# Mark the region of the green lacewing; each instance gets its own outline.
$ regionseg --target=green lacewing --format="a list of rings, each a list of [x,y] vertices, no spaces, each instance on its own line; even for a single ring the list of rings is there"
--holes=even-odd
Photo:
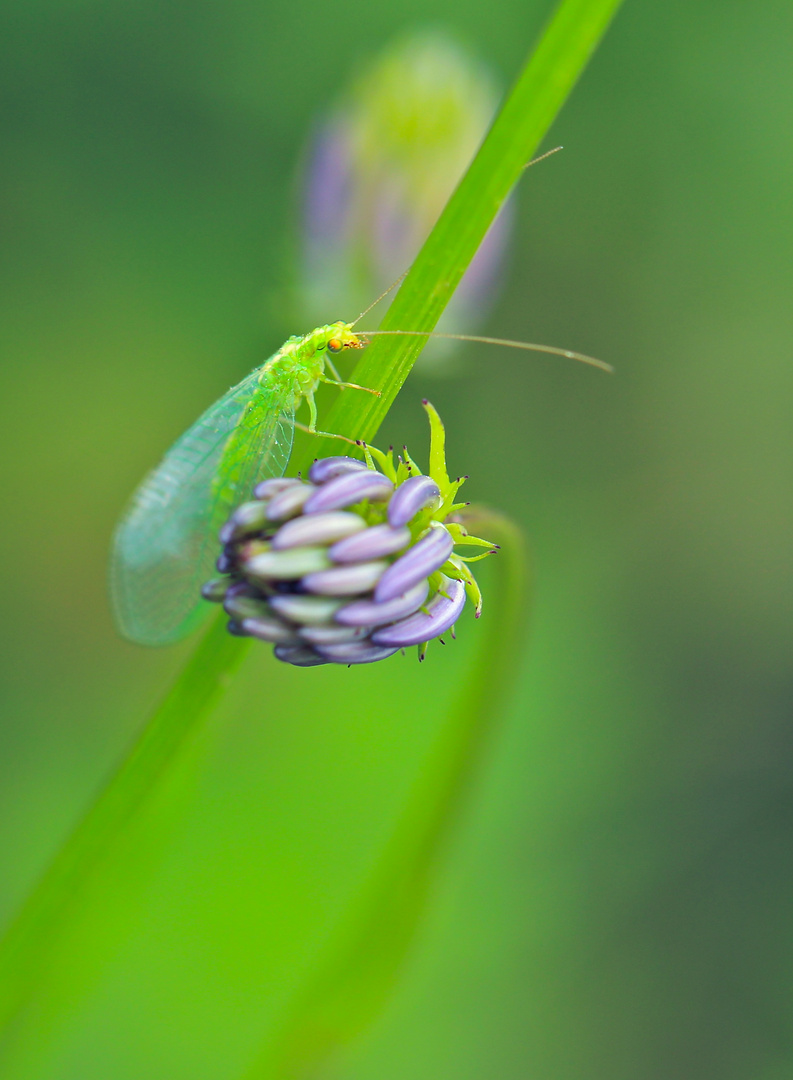
[[[188,635],[205,613],[199,587],[212,573],[218,550],[217,534],[230,513],[251,495],[254,485],[264,478],[284,475],[291,453],[297,409],[304,398],[310,411],[309,431],[316,432],[315,390],[321,381],[363,390],[355,384],[342,382],[330,358],[346,349],[362,348],[365,342],[352,331],[353,324],[337,322],[288,339],[277,352],[209,407],[173,445],[135,491],[115,531],[111,564],[111,592],[116,620],[122,635],[136,643],[156,646],[170,644]]]
[[[304,336],[291,336],[278,351],[220,398],[178,439],[136,490],[125,510],[114,535],[110,574],[111,594],[117,625],[123,636],[139,644],[158,646],[175,642],[190,634],[205,613],[199,588],[213,574],[219,529],[238,505],[249,498],[259,480],[283,475],[289,462],[295,426],[310,432],[344,438],[316,430],[315,390],[321,381],[378,394],[376,390],[341,381],[330,355],[365,346],[373,334],[403,334],[496,344],[565,356],[611,371],[608,364],[582,354],[547,346],[472,335],[404,330],[353,332],[353,327],[406,276],[405,272],[352,323],[339,322],[319,327]],[[309,426],[296,423],[294,414],[304,398],[309,408]],[[528,164],[535,164],[562,148],[557,147]]]
[[[380,334],[431,336],[501,345],[559,355],[610,370],[609,365],[585,355],[558,348],[488,337],[402,330],[352,332],[356,323],[339,322],[316,328],[306,335],[290,337],[277,352],[219,399],[175,442],[158,466],[145,478],[129,502],[115,533],[111,565],[111,591],[117,624],[124,637],[139,644],[159,646],[176,642],[190,633],[205,613],[199,588],[213,573],[220,528],[238,505],[251,497],[254,486],[262,479],[283,475],[289,462],[295,426],[295,411],[305,398],[309,409],[309,433],[333,435],[316,429],[315,390],[321,381],[378,394],[370,389],[342,381],[330,358],[346,349],[363,349],[369,336]]]

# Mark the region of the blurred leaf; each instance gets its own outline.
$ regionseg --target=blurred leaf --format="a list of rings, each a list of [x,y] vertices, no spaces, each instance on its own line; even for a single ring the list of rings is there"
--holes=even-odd
[[[50,969],[54,946],[66,925],[78,918],[94,876],[111,854],[138,813],[195,735],[224,691],[233,672],[244,657],[249,642],[228,636],[223,622],[217,621],[203,638],[189,663],[125,760],[72,833],[0,942],[0,1047],[3,1034]]]

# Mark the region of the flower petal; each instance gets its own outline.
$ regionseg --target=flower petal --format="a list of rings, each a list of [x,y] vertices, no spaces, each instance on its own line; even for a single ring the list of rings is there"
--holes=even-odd
[[[377,645],[402,647],[422,643],[436,637],[452,626],[459,617],[465,603],[465,589],[462,583],[448,578],[444,586],[448,595],[444,596],[438,593],[429,604],[426,612],[417,612],[400,621],[375,631],[372,635],[372,641]]]
[[[267,505],[267,511],[268,519],[273,522],[280,522],[296,516],[302,511],[306,502],[317,490],[313,485],[299,483],[286,488],[274,495]]]
[[[297,478],[283,477],[273,477],[260,482],[254,489],[254,497],[259,500],[269,499],[280,492],[290,487],[302,484],[301,480]]]
[[[274,654],[277,659],[291,664],[295,666],[304,667],[317,666],[326,664],[328,661],[318,655],[313,649],[302,646],[275,645]]]
[[[370,627],[351,627],[327,625],[304,627],[298,631],[301,639],[313,645],[333,645],[367,638]]]
[[[244,561],[242,567],[245,574],[263,580],[277,580],[284,581],[295,580],[313,572],[325,569],[331,565],[326,549],[321,547],[306,547],[276,551],[272,550],[253,555]]]
[[[384,561],[367,562],[335,567],[308,574],[301,579],[301,586],[309,592],[326,596],[351,596],[370,592],[389,565]]]
[[[227,544],[245,536],[252,535],[265,529],[268,523],[267,505],[260,501],[251,501],[240,505],[221,529],[219,535],[220,543]]]
[[[308,476],[310,481],[316,484],[322,484],[335,477],[359,470],[368,468],[365,462],[347,456],[337,456],[315,460],[309,470]]]
[[[220,554],[216,560],[215,566],[218,572],[222,574],[227,574],[232,572],[235,566],[235,559],[228,551],[224,550]]]
[[[404,526],[421,510],[435,502],[440,496],[440,490],[437,484],[428,476],[415,476],[408,479],[397,487],[389,503],[388,510],[388,519],[391,526],[396,527]]]
[[[269,614],[264,617],[251,617],[243,619],[241,625],[244,632],[248,635],[268,643],[288,645],[300,645],[301,641],[294,628],[289,626],[281,620]]]
[[[393,489],[393,483],[381,473],[367,468],[353,471],[330,480],[315,491],[308,499],[302,508],[304,513],[311,514],[342,509],[364,500],[381,501],[388,499]]]
[[[358,514],[342,511],[323,514],[315,514],[294,518],[281,526],[272,540],[272,548],[278,550],[305,545],[314,546],[333,543],[366,529],[366,523]]]
[[[397,648],[376,647],[365,641],[334,645],[316,646],[316,650],[325,660],[337,663],[350,664],[370,663],[385,659],[397,652]]]
[[[453,549],[453,541],[447,530],[441,525],[434,524],[428,533],[387,569],[381,578],[375,590],[374,599],[379,602],[390,600],[404,593],[415,585],[423,578],[427,578],[445,563]]]
[[[242,623],[247,619],[261,617],[270,617],[270,611],[264,598],[251,596],[243,593],[226,596],[223,605],[224,610],[233,620]]]
[[[413,613],[423,604],[428,594],[429,587],[425,578],[407,592],[387,602],[379,603],[372,600],[357,600],[340,608],[335,615],[335,621],[343,625],[359,627],[370,626],[378,626],[395,621]]]
[[[289,621],[303,625],[308,625],[330,623],[338,609],[342,606],[342,601],[326,597],[292,594],[283,594],[269,598],[268,602],[271,609],[281,616]]]
[[[364,560],[378,559],[395,554],[407,547],[411,540],[410,530],[406,528],[395,529],[388,525],[380,524],[366,529],[339,541],[330,548],[328,554],[333,561],[339,563],[349,563]]]
[[[206,582],[201,589],[201,594],[204,599],[214,603],[222,602],[231,584],[230,580],[225,577],[212,579]]]

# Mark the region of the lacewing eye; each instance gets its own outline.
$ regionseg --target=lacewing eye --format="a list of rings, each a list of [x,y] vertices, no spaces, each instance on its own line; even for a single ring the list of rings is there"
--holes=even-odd
[[[327,344],[328,351],[335,353],[342,351],[343,345],[341,341],[337,338],[331,338]]]

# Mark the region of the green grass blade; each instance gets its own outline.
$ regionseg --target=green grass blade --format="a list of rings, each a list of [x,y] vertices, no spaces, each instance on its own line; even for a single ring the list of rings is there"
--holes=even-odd
[[[481,638],[476,657],[396,828],[371,877],[314,976],[297,999],[279,1032],[265,1046],[244,1080],[295,1080],[313,1073],[336,1049],[346,1044],[377,1015],[393,987],[426,905],[434,870],[481,758],[483,746],[503,711],[502,707],[517,673],[527,621],[528,598],[527,561],[522,534],[509,520],[493,512],[471,510],[465,525],[473,532],[482,532],[502,546],[493,564],[494,578],[489,589],[487,616],[476,629]]]
[[[475,158],[434,227],[386,315],[380,328],[432,331],[489,228],[564,103],[620,5],[621,0],[562,0],[551,18]],[[323,428],[356,439],[372,440],[426,341],[420,338],[377,337],[363,354],[351,377],[351,381],[382,392],[380,397],[342,394],[323,422]],[[313,448],[315,456],[338,453],[338,444],[328,440]]]

